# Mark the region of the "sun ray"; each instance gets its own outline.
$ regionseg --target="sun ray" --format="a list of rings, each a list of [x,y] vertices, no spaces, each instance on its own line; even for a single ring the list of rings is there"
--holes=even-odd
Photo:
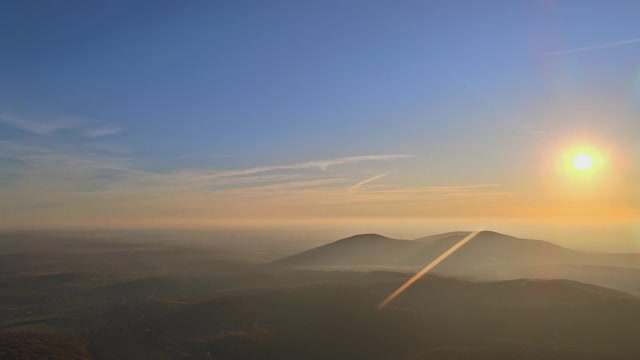
[[[382,302],[378,305],[378,309],[382,309],[389,303],[414,283],[435,267],[449,256],[476,236],[484,229],[480,228],[481,229],[476,230],[469,234],[445,252],[417,273],[410,279],[390,295]]]

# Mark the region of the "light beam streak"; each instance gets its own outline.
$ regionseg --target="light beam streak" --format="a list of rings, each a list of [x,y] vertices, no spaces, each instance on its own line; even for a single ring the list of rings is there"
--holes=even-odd
[[[417,273],[410,279],[390,295],[382,302],[378,305],[377,309],[382,309],[394,299],[409,287],[453,253],[472,239],[480,233],[484,229],[480,228],[480,229],[474,231],[465,237],[441,255]]]

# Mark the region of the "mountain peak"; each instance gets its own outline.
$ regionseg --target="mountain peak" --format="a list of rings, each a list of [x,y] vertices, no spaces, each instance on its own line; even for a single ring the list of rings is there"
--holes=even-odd
[[[339,240],[333,242],[277,261],[277,263],[301,265],[314,266],[318,265],[331,266],[347,266],[370,265],[386,264],[389,260],[389,255],[409,248],[415,245],[412,241],[396,239],[377,234],[369,233],[356,235]]]
[[[450,232],[440,233],[419,238],[414,240],[420,241],[424,241],[441,239],[453,237],[459,237],[461,238],[468,235],[474,231],[452,231]],[[482,237],[491,236],[496,236],[514,238],[513,236],[508,235],[494,231],[488,230],[483,230],[479,232],[478,236],[484,236]]]
[[[395,239],[373,233],[358,234],[282,259],[277,262],[306,266],[376,267],[385,268],[419,268],[448,250],[471,232],[467,231],[457,231],[433,235],[411,241]],[[474,271],[479,267],[493,266],[497,264],[511,264],[515,266],[525,266],[542,261],[549,262],[562,262],[569,256],[566,249],[544,241],[523,239],[499,233],[494,231],[487,230],[481,232],[444,264],[439,266],[438,270]]]
[[[379,234],[373,233],[365,233],[363,234],[359,234],[338,240],[336,242],[356,241],[387,240],[397,240]]]

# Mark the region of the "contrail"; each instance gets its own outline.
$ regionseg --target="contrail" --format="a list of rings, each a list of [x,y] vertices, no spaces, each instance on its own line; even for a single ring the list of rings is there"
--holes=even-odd
[[[410,279],[390,295],[382,302],[378,305],[378,309],[382,309],[389,303],[414,283],[445,259],[477,235],[484,229],[481,228],[474,231],[465,237],[437,258],[416,274]]]
[[[390,174],[391,173],[383,173],[364,180],[352,186],[348,189],[349,194],[350,193],[354,191],[360,187],[368,183],[375,181],[384,177]]]
[[[601,44],[583,47],[562,50],[552,51],[545,53],[548,55],[560,55],[574,53],[589,51],[602,49],[615,47],[627,45],[629,44],[640,43],[640,38],[636,38],[634,39],[624,40]]]

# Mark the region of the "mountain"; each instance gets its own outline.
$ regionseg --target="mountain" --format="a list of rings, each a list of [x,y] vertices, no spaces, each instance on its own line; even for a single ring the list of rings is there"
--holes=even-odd
[[[277,263],[304,266],[386,267],[395,268],[413,268],[422,267],[451,247],[469,233],[465,232],[454,232],[430,236],[414,240],[402,240],[389,238],[375,234],[366,234],[353,236],[279,260]],[[577,252],[543,241],[522,239],[490,231],[482,231],[476,237],[450,257],[447,262],[462,263],[469,265],[478,264],[489,265],[497,263],[512,262],[520,264],[542,261],[548,262],[565,261],[577,256]]]
[[[565,248],[545,241],[519,238],[491,231],[483,231],[436,267],[434,271],[438,273],[481,280],[501,280],[522,278],[563,279],[575,280],[612,288],[640,295],[640,255],[586,252]],[[446,251],[470,232],[450,232],[411,240],[392,239],[376,234],[357,235],[287,257],[276,262],[277,264],[304,267],[330,269],[385,269],[399,271],[417,271]]]
[[[630,293],[636,295],[640,295],[640,269],[624,267],[591,265],[571,264],[547,264],[535,266],[500,266],[486,267],[478,269],[473,278],[485,280],[503,280],[519,278],[542,279],[567,279],[601,286]]]
[[[325,267],[329,266],[338,267],[397,267],[402,265],[404,260],[417,248],[418,243],[408,240],[402,240],[389,238],[378,234],[361,234],[342,239],[329,244],[325,245],[276,261],[277,264],[298,265],[312,267]]]
[[[201,354],[210,353],[212,358],[229,359],[450,359],[459,354],[483,354],[474,358],[509,359],[516,358],[537,359],[544,358],[635,359],[640,353],[636,345],[637,322],[640,318],[640,300],[630,295],[599,287],[563,280],[536,281],[520,280],[480,283],[430,275],[417,282],[387,307],[378,311],[375,305],[403,282],[404,275],[384,272],[359,273],[371,280],[361,283],[340,280],[297,286],[256,289],[222,295],[206,300],[180,304],[172,303],[142,304],[114,317],[125,320],[137,317],[140,323],[132,326],[160,333],[169,333],[180,342],[182,348],[196,359]],[[110,333],[98,336],[120,336]]]

